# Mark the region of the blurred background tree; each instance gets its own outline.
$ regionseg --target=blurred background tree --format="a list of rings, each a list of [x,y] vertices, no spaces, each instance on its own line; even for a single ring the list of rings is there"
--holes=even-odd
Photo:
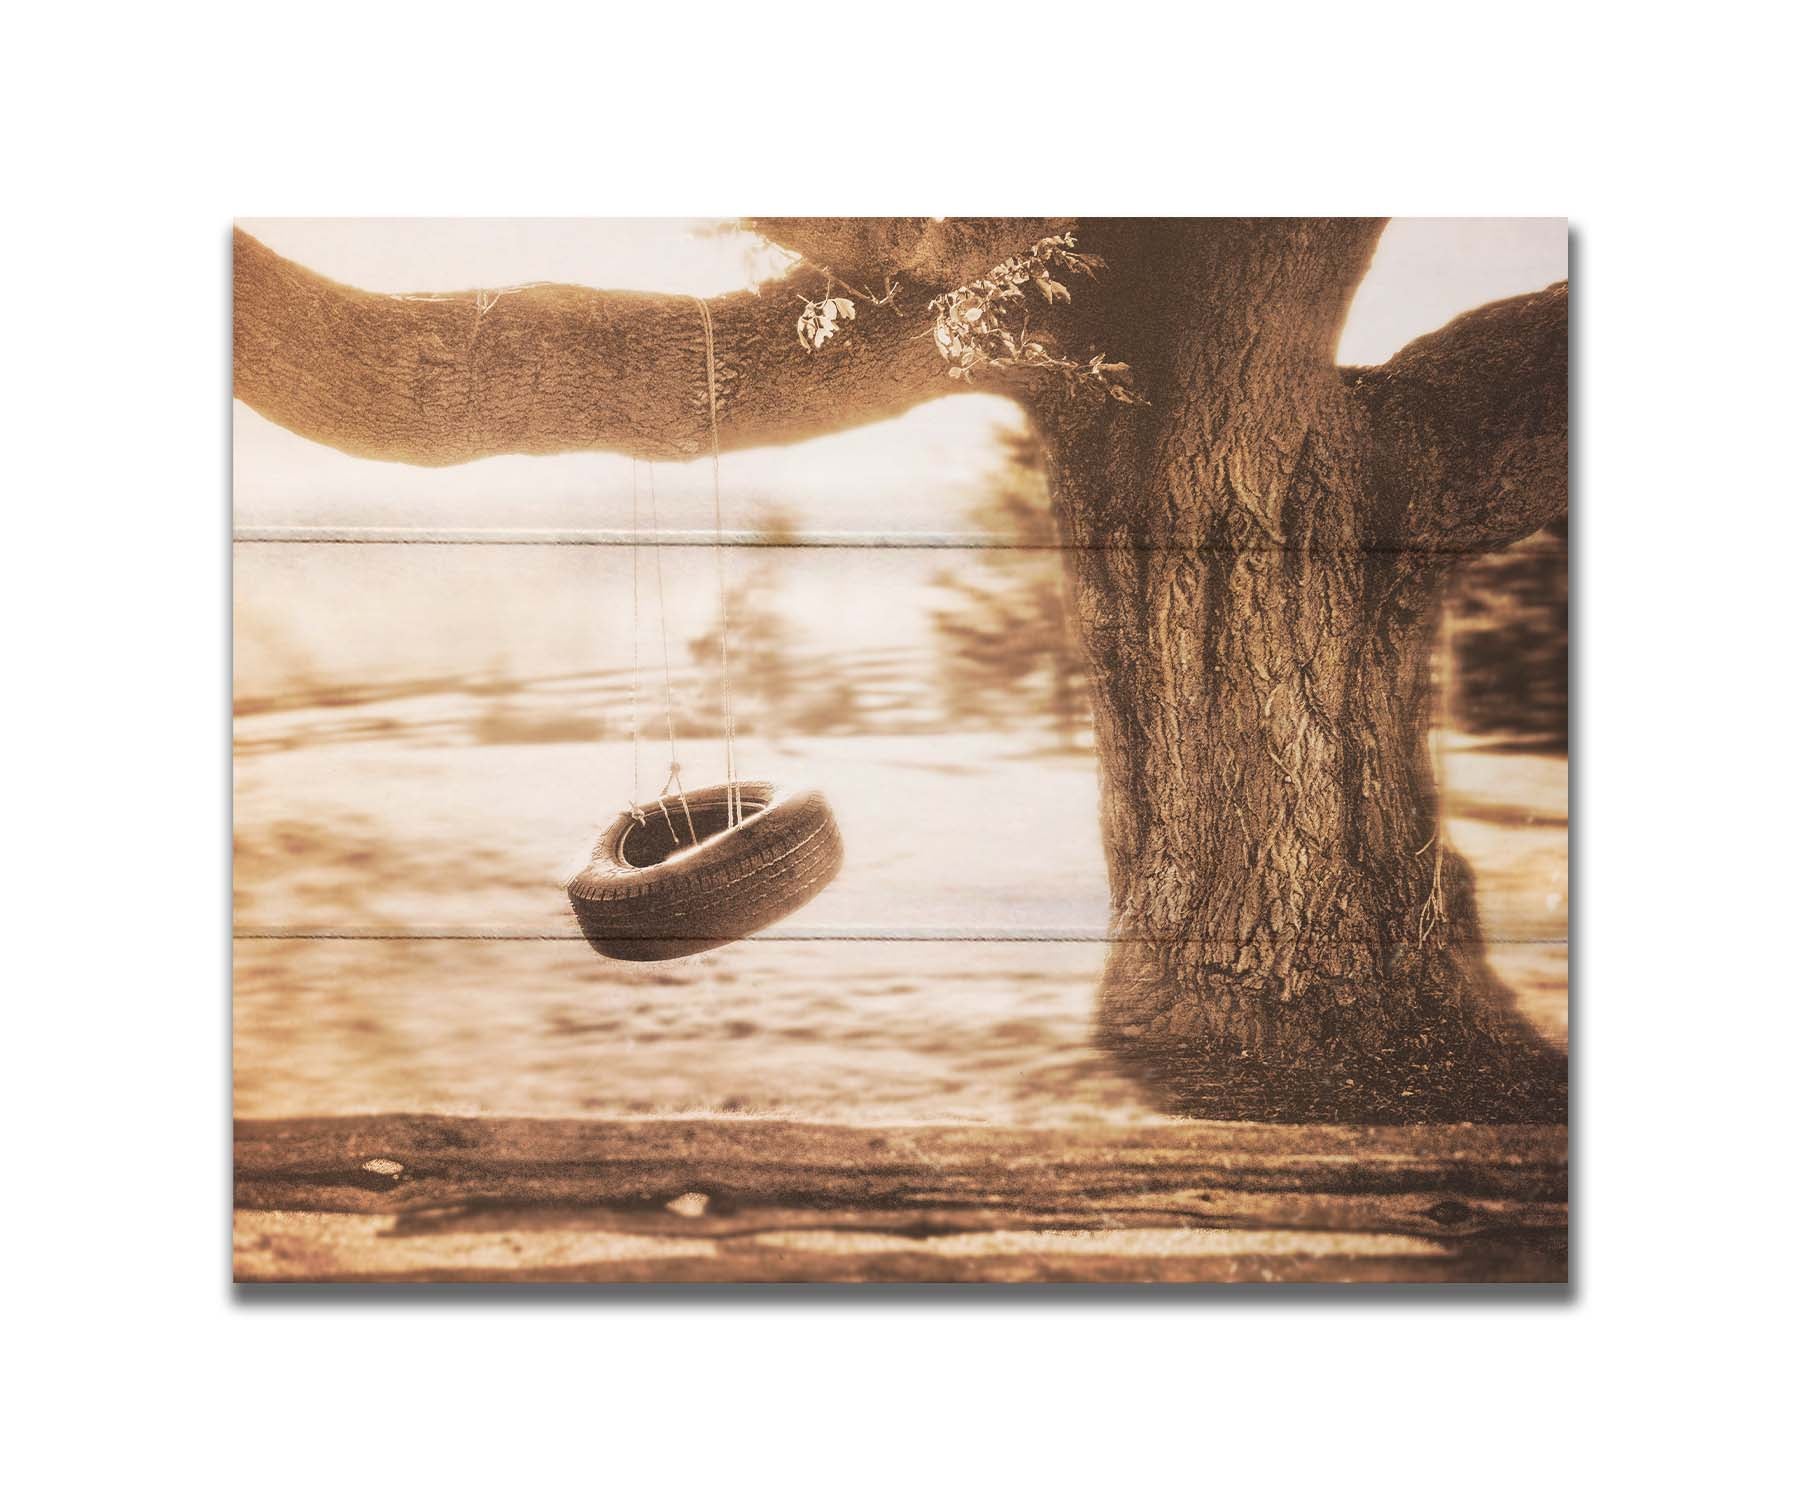
[[[797,560],[802,540],[796,511],[779,501],[762,500],[751,509],[756,547],[733,548],[727,560],[733,695],[741,731],[775,740],[832,735],[909,735],[982,730],[1019,736],[1017,753],[1084,748],[1092,741],[1084,666],[1067,618],[1056,527],[1037,446],[1027,434],[1006,437],[1003,457],[965,512],[965,525],[997,545],[958,549],[933,573],[903,569],[858,575],[864,629],[849,641],[820,630],[816,600],[807,612],[793,590],[833,566],[828,551]],[[313,724],[307,736],[440,735],[458,725],[482,744],[546,743],[631,736],[633,699],[629,672],[617,663],[592,673],[544,672],[509,651],[494,650],[484,665],[455,672],[420,670],[377,677],[318,662],[310,643],[278,618],[240,609],[237,630],[259,659],[252,691],[238,684],[239,714],[338,708],[352,714],[331,730]],[[1567,524],[1560,521],[1496,554],[1468,561],[1449,595],[1450,724],[1498,749],[1566,753],[1568,700]],[[683,738],[712,739],[721,732],[717,619],[688,641],[687,663],[677,663],[671,684],[677,731]],[[654,620],[645,620],[638,724],[660,734],[662,690]],[[287,748],[298,730],[272,724],[266,736],[244,738],[239,747]],[[709,605],[715,602],[710,559],[683,576]],[[430,712],[394,709],[407,701],[439,705]],[[870,640],[869,619],[893,628]]]
[[[849,672],[804,637],[782,606],[784,579],[800,537],[796,513],[780,501],[759,501],[753,510],[754,562],[725,590],[730,629],[730,676],[739,732],[760,734],[778,744],[789,736],[858,732],[864,727],[855,683]],[[722,721],[720,698],[720,627],[717,619],[708,630],[689,639],[689,648],[701,690],[695,721],[683,733],[716,734]]]
[[[931,612],[945,718],[954,727],[994,727],[1041,724],[1061,749],[1080,746],[1090,723],[1087,688],[1079,650],[1067,617],[1062,563],[1040,447],[1029,433],[1007,435],[1003,462],[967,513],[971,529],[999,544],[966,553],[957,567],[940,571],[932,581],[948,600]]]
[[[933,582],[949,599],[931,613],[945,718],[952,726],[994,728],[1042,724],[1062,748],[1081,745],[1090,723],[1083,664],[1066,613],[1056,530],[1039,448],[1029,434],[1008,436],[1004,462],[967,514],[971,528],[1002,545],[966,554],[959,566],[939,572]],[[1566,751],[1568,704],[1568,606],[1567,523],[1565,518],[1500,552],[1474,559],[1461,572],[1448,600],[1453,655],[1452,718],[1458,728],[1521,749]]]
[[[1568,740],[1568,607],[1567,520],[1563,519],[1498,553],[1476,559],[1462,570],[1450,594],[1450,637],[1453,644],[1452,720],[1467,733],[1500,737],[1520,748],[1566,751]]]

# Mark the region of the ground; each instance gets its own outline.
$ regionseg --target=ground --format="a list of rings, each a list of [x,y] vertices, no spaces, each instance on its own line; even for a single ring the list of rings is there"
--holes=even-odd
[[[236,779],[235,1105],[240,1124],[238,1274],[245,1279],[373,1277],[1108,1279],[1559,1278],[1561,1273],[1562,1130],[1377,1130],[1179,1125],[1154,1112],[1087,1039],[1107,912],[1090,757],[1022,750],[1018,735],[832,737],[757,749],[756,772],[824,785],[841,815],[849,859],[831,890],[763,938],[664,966],[609,964],[580,942],[556,883],[631,785],[628,745],[509,739],[422,699],[408,705],[256,715],[240,719]],[[1566,762],[1449,742],[1450,838],[1475,864],[1495,965],[1541,1033],[1566,1037]],[[1076,1191],[1086,1171],[1142,1159],[1124,1180]],[[597,1166],[571,1180],[569,1129]],[[621,1173],[661,1159],[656,1180],[622,1188]],[[716,745],[685,746],[689,767],[718,764]]]

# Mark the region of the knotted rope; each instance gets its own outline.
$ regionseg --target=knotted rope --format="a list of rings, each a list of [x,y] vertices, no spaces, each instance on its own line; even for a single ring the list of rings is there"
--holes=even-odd
[[[742,800],[735,767],[735,716],[731,700],[729,600],[724,567],[716,356],[711,311],[704,299],[694,297],[701,311],[705,348],[715,530],[714,544],[720,619],[720,678],[726,765],[728,827],[742,822]],[[672,789],[682,804],[691,841],[698,843],[696,827],[680,776],[681,769],[674,724],[671,666],[654,463],[648,466],[651,530],[657,539],[653,545],[663,676],[665,716],[670,772],[656,799],[676,844],[680,839],[665,801]],[[631,460],[632,507],[632,671],[630,701],[633,776],[630,814],[642,825],[640,700],[641,692],[641,606],[639,572],[640,522],[637,460]]]
[[[735,826],[742,819],[742,807],[735,769],[735,721],[730,690],[730,624],[723,554],[723,542],[716,362],[713,324],[708,303],[697,295],[694,299],[700,309],[705,347],[708,407],[710,428],[715,541],[714,545],[720,613],[720,670],[728,800],[728,826]]]
[[[682,805],[692,843],[699,842],[690,807],[680,777],[680,765],[674,725],[671,672],[667,632],[667,616],[660,540],[653,545],[662,658],[666,732],[669,752],[669,774],[655,800],[669,827],[672,840],[679,844],[679,836],[665,801],[672,787]],[[639,775],[640,737],[638,710],[639,689],[638,638],[639,632],[638,563],[639,542],[635,459],[633,463],[633,521],[632,544],[633,576],[633,673],[632,696],[633,758],[633,801],[631,813],[642,824]],[[652,464],[648,470],[652,532],[660,537],[654,468]]]

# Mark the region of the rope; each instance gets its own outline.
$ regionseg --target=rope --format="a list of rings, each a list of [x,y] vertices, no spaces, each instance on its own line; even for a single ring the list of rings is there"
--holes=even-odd
[[[683,807],[691,839],[695,844],[699,842],[691,812],[680,778],[680,768],[674,727],[670,660],[668,645],[666,605],[660,539],[653,546],[661,639],[666,725],[670,759],[670,773],[657,800],[670,829],[671,837],[679,844],[679,837],[664,801],[672,785]],[[648,469],[652,530],[660,537],[655,480],[655,467],[652,463]]]
[[[1450,730],[1453,699],[1454,639],[1451,624],[1451,601],[1447,594],[1440,607],[1435,656],[1434,703],[1435,726],[1431,736],[1436,805],[1436,822],[1432,840],[1419,851],[1434,844],[1432,884],[1420,913],[1418,939],[1420,944],[1440,925],[1447,925],[1443,888],[1444,829],[1448,791],[1445,740]]]
[[[641,802],[641,756],[640,701],[641,688],[639,550],[639,506],[637,460],[628,460],[630,467],[632,504],[631,527],[632,614],[632,667],[630,691],[630,714],[632,734],[632,787],[631,810],[634,816],[642,817],[638,812]]]
[[[715,555],[720,617],[720,674],[725,746],[728,826],[736,826],[743,817],[735,763],[735,722],[730,689],[730,622],[724,563],[716,356],[710,306],[696,296],[701,313],[705,344],[712,467]],[[683,784],[674,724],[671,662],[668,643],[666,599],[654,464],[648,466],[650,510],[662,660],[666,735],[669,751],[669,774],[655,800],[676,845],[681,841],[666,801],[672,788],[682,805],[691,842],[698,844],[697,830]],[[632,567],[632,667],[630,701],[632,728],[632,814],[642,824],[640,695],[641,677],[640,519],[637,460],[631,460],[632,507],[631,537]]]
[[[701,315],[705,344],[708,402],[712,449],[712,480],[715,523],[714,553],[716,565],[720,619],[720,673],[728,800],[727,816],[728,826],[735,826],[742,818],[742,808],[735,770],[735,723],[730,690],[730,626],[724,568],[716,362],[713,325],[709,306],[705,300],[695,296]]]

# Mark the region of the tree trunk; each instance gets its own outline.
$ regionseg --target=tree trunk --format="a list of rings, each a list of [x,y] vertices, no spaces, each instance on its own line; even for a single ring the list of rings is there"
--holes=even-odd
[[[1091,677],[1114,920],[1098,1022],[1100,1037],[1180,1109],[1214,1117],[1376,1119],[1560,1117],[1559,1064],[1507,1010],[1507,995],[1486,964],[1469,868],[1443,845],[1429,736],[1435,715],[1431,657],[1453,553],[1398,544],[1394,498],[1377,492],[1365,418],[1329,356],[1369,251],[1353,226],[1188,224],[1119,226],[1099,244],[1113,264],[1154,268],[1155,275],[1120,276],[1096,314],[1108,329],[1139,332],[1108,347],[1172,400],[1141,409],[1054,396],[1038,407]]]

